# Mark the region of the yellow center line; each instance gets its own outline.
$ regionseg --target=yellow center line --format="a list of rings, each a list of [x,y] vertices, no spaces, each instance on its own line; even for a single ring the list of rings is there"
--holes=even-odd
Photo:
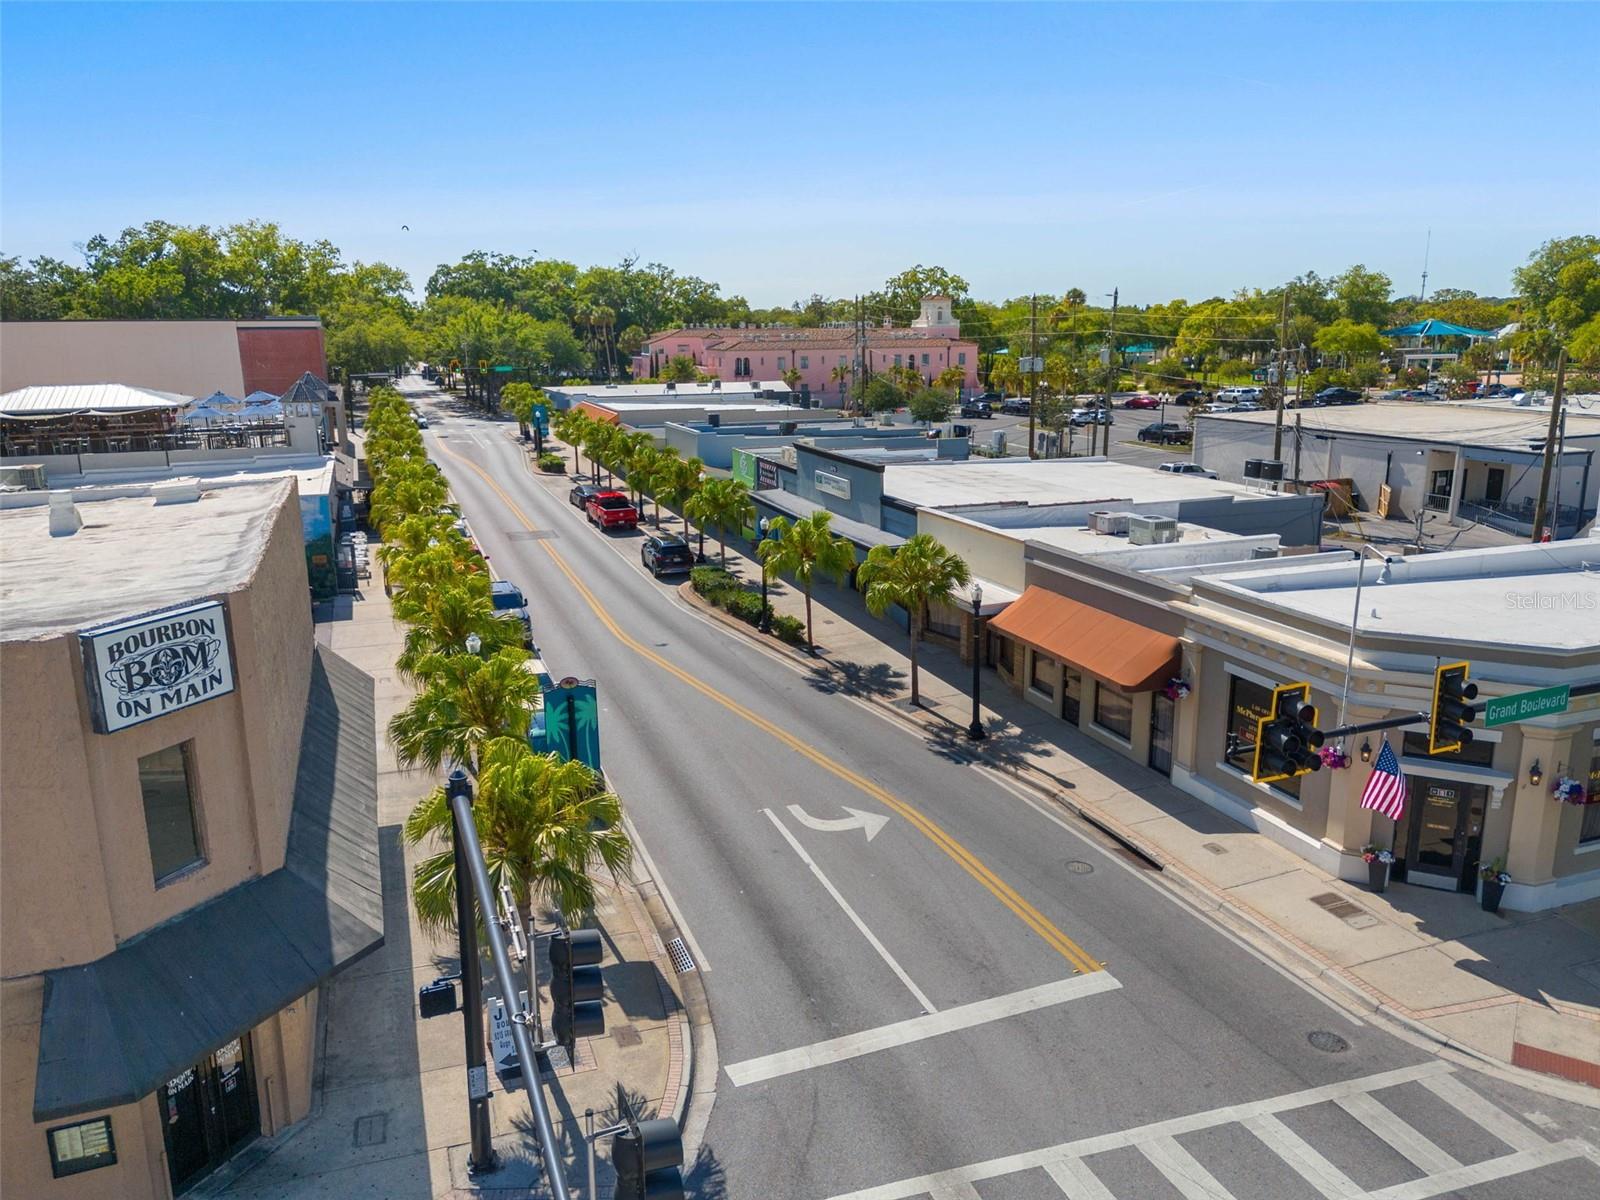
[[[1083,974],[1103,970],[1103,966],[993,872],[984,863],[918,809],[702,681],[655,652],[625,631],[550,542],[542,539],[538,543],[574,587],[601,623],[626,647],[809,760],[888,807],[912,824]],[[441,443],[437,448],[475,472],[501,500],[529,533],[538,529],[504,489],[482,467]]]

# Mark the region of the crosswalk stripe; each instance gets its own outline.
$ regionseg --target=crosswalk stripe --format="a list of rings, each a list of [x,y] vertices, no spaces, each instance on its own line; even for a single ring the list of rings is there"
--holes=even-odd
[[[1069,1200],[1115,1200],[1114,1196],[1081,1159],[1069,1158],[1044,1164],[1044,1169],[1049,1176],[1062,1190]]]
[[[1138,1149],[1187,1200],[1234,1200],[1233,1195],[1172,1137],[1164,1135],[1139,1144]]]
[[[971,1182],[958,1181],[935,1189],[929,1193],[932,1200],[983,1200]]]
[[[1337,1099],[1336,1103],[1346,1112],[1428,1176],[1461,1167],[1460,1162],[1403,1120],[1369,1093],[1359,1093]]]
[[[1491,1103],[1452,1076],[1441,1075],[1420,1080],[1421,1084],[1452,1107],[1516,1150],[1523,1151],[1539,1150],[1550,1144],[1533,1130]]]
[[[1543,1143],[1539,1149],[1525,1150],[1457,1168],[1452,1171],[1396,1185],[1369,1193],[1366,1200],[1428,1200],[1482,1184],[1496,1181],[1587,1154],[1589,1149],[1582,1141],[1570,1140],[1558,1143]]]
[[[1243,1121],[1243,1125],[1286,1162],[1327,1200],[1344,1200],[1361,1195],[1362,1189],[1336,1166],[1276,1117],[1269,1114],[1261,1114]]]

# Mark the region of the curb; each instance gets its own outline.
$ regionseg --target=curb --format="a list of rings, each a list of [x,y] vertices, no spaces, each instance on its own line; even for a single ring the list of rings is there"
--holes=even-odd
[[[1332,1002],[1372,1016],[1395,1031],[1402,1031],[1479,1069],[1491,1072],[1513,1083],[1591,1107],[1600,1108],[1600,1090],[1559,1075],[1536,1072],[1463,1043],[1429,1025],[1423,1018],[1362,982],[1268,918],[1195,875],[1182,864],[1146,842],[1120,821],[1061,793],[1058,780],[1030,762],[1016,765],[988,760],[986,743],[972,746],[973,760],[1008,776],[1081,819],[1151,865],[1167,881],[1168,887],[1218,923],[1261,944],[1298,978],[1311,985]],[[761,646],[803,664],[829,663],[824,655],[811,656],[757,630],[704,600],[687,581],[679,587],[680,595],[697,609]],[[855,698],[912,729],[926,733],[932,725],[871,695]],[[1509,993],[1505,1004],[1527,1005],[1530,1001]]]

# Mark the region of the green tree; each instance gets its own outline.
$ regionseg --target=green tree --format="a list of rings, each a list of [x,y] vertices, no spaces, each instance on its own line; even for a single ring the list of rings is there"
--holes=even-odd
[[[555,435],[573,450],[573,476],[580,475],[581,467],[579,452],[584,442],[587,427],[594,422],[582,409],[567,409],[556,413],[552,419],[552,428]]]
[[[1342,317],[1317,332],[1314,342],[1316,349],[1324,354],[1338,357],[1343,365],[1347,366],[1356,361],[1374,358],[1388,345],[1379,334],[1375,325],[1360,323]]]
[[[891,606],[900,606],[909,616],[911,680],[910,685],[911,704],[919,705],[918,649],[930,605],[939,604],[949,607],[955,604],[955,589],[967,584],[972,579],[967,563],[928,534],[916,534],[897,547],[873,546],[857,573],[857,586],[864,592],[868,611],[881,618]]]
[[[724,478],[707,479],[686,504],[686,515],[697,523],[703,532],[708,526],[713,526],[718,530],[719,556],[722,565],[726,568],[726,539],[729,529],[738,532],[755,524],[757,515],[755,507],[749,498],[749,488],[743,481]]]
[[[663,503],[682,514],[684,523],[684,534],[686,541],[690,534],[689,519],[686,506],[702,483],[704,464],[697,456],[683,459],[674,457],[662,466],[658,482],[658,495]]]
[[[695,382],[699,376],[699,372],[692,358],[687,355],[674,355],[663,365],[658,375],[659,379],[664,382]]]
[[[1357,324],[1370,324],[1380,327],[1388,323],[1393,285],[1388,276],[1357,263],[1331,281],[1331,291],[1338,305],[1340,315]]]
[[[1530,256],[1528,263],[1514,273],[1514,281],[1524,303],[1524,323],[1549,327],[1564,341],[1580,328],[1600,314],[1600,237],[1588,235],[1549,240]]]
[[[949,366],[935,377],[935,386],[956,395],[964,385],[966,377],[965,369],[958,366]]]
[[[599,776],[580,761],[561,761],[554,755],[537,755],[520,739],[502,736],[485,745],[473,803],[474,819],[492,889],[508,888],[526,931],[533,931],[537,905],[555,906],[570,925],[593,913],[597,898],[593,870],[603,867],[619,882],[632,860],[632,846],[621,824],[622,812],[619,797],[605,789]],[[422,928],[439,933],[454,929],[456,909],[455,855],[451,846],[452,812],[444,787],[436,788],[419,802],[406,821],[405,838],[412,846],[440,846],[415,864],[411,889]],[[529,953],[527,964],[529,993],[537,986],[537,953]]]
[[[813,582],[818,575],[834,577],[842,581],[855,566],[855,550],[848,540],[832,533],[830,527],[832,512],[818,510],[805,517],[792,521],[783,517],[775,518],[769,527],[768,536],[758,545],[758,555],[767,579],[789,574],[801,586],[805,599],[807,647],[814,652],[812,609]]]
[[[929,427],[934,423],[941,423],[948,419],[954,404],[953,394],[941,389],[924,387],[911,395],[908,406],[911,417]]]
[[[999,391],[1003,394],[1020,394],[1023,384],[1023,379],[1014,357],[1009,354],[995,356],[988,374],[988,386]]]
[[[890,316],[901,323],[905,323],[920,313],[920,304],[924,298],[937,295],[949,296],[954,302],[964,300],[970,291],[967,281],[941,267],[918,264],[891,277],[880,290],[872,293],[866,298],[870,311]]]
[[[408,767],[420,765],[436,771],[447,761],[460,762],[472,775],[478,775],[484,747],[497,738],[508,737],[525,742],[532,712],[542,703],[539,678],[523,666],[529,656],[521,649],[501,649],[483,658],[463,653],[432,655],[415,663],[412,674],[427,682],[410,703],[391,719],[387,732],[401,764]]]
[[[901,390],[887,377],[880,375],[867,379],[860,389],[859,403],[862,411],[873,415],[895,411],[905,403],[905,397]]]
[[[458,656],[466,655],[467,638],[475,635],[481,639],[483,653],[493,655],[501,650],[522,651],[522,630],[520,622],[501,618],[495,613],[486,578],[478,588],[436,582],[436,587],[407,590],[396,602],[395,614],[409,624],[404,648],[395,665],[403,676],[427,682],[428,672],[443,670]]]
[[[520,433],[523,438],[529,437],[529,427],[534,420],[534,409],[545,400],[543,392],[525,381],[515,381],[504,386],[500,392],[500,402],[502,407],[518,420]]]

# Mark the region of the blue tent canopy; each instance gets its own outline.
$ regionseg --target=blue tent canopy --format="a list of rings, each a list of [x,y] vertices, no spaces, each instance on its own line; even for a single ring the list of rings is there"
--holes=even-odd
[[[214,406],[208,403],[201,403],[183,412],[180,418],[185,424],[210,424],[214,422],[229,422],[236,419],[235,414]]]
[[[1438,319],[1427,319],[1423,321],[1380,331],[1384,337],[1461,337],[1491,339],[1497,336],[1496,331],[1471,328],[1458,325]]]
[[[219,390],[199,401],[200,405],[222,408],[230,406],[236,407],[245,402]]]
[[[279,397],[263,390],[258,390],[252,392],[245,397],[244,404],[249,405],[269,404],[276,401]]]
[[[281,417],[283,413],[283,407],[280,401],[274,399],[268,402],[251,405],[238,415],[246,420],[252,420],[271,417]]]

